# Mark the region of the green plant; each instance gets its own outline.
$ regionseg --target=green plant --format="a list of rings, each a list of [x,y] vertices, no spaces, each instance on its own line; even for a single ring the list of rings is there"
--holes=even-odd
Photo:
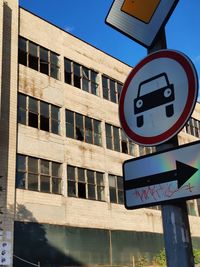
[[[160,251],[154,258],[154,262],[160,266],[166,266],[166,256],[165,249],[164,249],[160,250]]]
[[[194,260],[195,264],[196,264],[200,263],[200,249],[193,249]]]
[[[146,257],[144,256],[140,256],[142,257],[139,257],[136,263],[136,266],[139,267],[143,267],[147,266],[148,261]]]

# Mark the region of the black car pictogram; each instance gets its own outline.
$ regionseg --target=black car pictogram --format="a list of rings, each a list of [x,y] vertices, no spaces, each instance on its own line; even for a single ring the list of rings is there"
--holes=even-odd
[[[173,103],[170,103],[175,100],[174,93],[174,86],[171,82],[170,84],[168,77],[166,73],[161,73],[148,79],[144,81],[143,81],[139,84],[137,96],[134,100],[134,114],[136,115],[136,119],[137,127],[142,127],[144,123],[144,114],[140,114],[146,111],[157,107],[165,104],[165,108],[166,116],[169,117],[173,116],[174,112],[174,108]],[[151,91],[145,94],[143,91],[147,88]]]

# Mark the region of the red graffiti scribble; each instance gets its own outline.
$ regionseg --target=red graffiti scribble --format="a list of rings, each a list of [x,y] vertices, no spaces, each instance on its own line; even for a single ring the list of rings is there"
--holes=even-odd
[[[174,184],[172,183],[165,183],[167,184],[162,184],[144,187],[142,188],[135,189],[133,195],[135,196],[133,197],[139,198],[141,202],[144,202],[149,199],[153,198],[154,201],[158,201],[162,199],[164,196],[164,198],[168,198],[170,199],[173,195],[179,191],[189,191],[191,194],[194,187],[189,183],[185,185],[178,189],[173,189]]]

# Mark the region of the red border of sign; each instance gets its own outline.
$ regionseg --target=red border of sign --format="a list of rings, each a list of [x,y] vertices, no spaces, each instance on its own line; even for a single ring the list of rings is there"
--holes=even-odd
[[[168,140],[181,130],[189,118],[193,110],[197,100],[198,84],[197,72],[193,64],[187,56],[182,53],[172,50],[161,50],[151,54],[142,60],[131,72],[127,78],[123,87],[120,98],[119,105],[119,115],[122,127],[129,138],[130,138],[135,142],[139,144],[148,146],[157,145],[162,143]],[[178,62],[182,66],[186,73],[188,81],[188,96],[185,107],[179,119],[175,122],[173,126],[163,133],[159,135],[151,137],[145,137],[137,134],[130,129],[126,121],[124,111],[124,100],[130,83],[138,71],[146,64],[153,60],[157,59],[159,58],[169,58],[174,60]]]

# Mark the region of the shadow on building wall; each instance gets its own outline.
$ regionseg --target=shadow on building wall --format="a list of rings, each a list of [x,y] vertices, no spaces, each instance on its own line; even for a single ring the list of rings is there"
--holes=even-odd
[[[41,267],[48,267],[71,266],[80,266],[84,264],[76,260],[67,253],[67,251],[62,251],[62,246],[55,247],[50,244],[51,240],[47,237],[47,231],[44,225],[38,223],[31,212],[27,210],[24,205],[17,205],[17,212],[19,220],[27,220],[24,222],[16,221],[14,229],[14,256],[15,254],[13,265],[15,267],[27,267],[32,265],[28,263],[29,262],[37,265],[39,261]],[[23,259],[22,261],[19,258]],[[26,263],[23,260],[27,261]]]

